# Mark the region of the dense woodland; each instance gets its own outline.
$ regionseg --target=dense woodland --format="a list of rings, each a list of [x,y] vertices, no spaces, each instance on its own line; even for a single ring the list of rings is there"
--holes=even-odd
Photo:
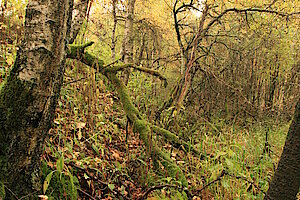
[[[289,200],[300,199],[300,33],[300,0],[74,0],[0,0],[0,199],[121,199],[125,200],[134,199],[189,199],[194,200],[221,199],[270,199]]]

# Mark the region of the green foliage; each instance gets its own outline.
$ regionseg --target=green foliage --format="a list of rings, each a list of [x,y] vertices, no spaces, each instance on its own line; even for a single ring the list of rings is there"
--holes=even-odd
[[[0,182],[0,199],[4,199],[5,197],[5,188],[3,183],[2,182],[1,180]]]
[[[61,157],[57,163],[57,170],[53,170],[47,166],[48,165],[44,162],[43,161],[42,171],[43,175],[42,177],[44,181],[43,187],[43,191],[49,198],[50,199],[70,199],[74,200],[78,199],[77,187],[78,189],[79,187],[79,182],[75,175],[74,177],[72,174],[69,170],[65,171],[60,171],[62,166],[63,166]]]

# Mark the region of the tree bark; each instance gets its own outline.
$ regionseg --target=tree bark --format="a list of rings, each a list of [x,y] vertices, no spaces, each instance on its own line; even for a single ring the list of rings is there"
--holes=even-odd
[[[113,10],[112,9],[113,22],[113,26],[111,40],[112,44],[111,45],[111,52],[112,62],[116,61],[115,60],[115,52],[116,44],[117,40],[116,42],[116,38],[115,34],[116,36],[117,20],[116,12],[117,6],[116,8],[117,0],[112,0],[112,4]]]
[[[160,119],[160,115],[162,111],[172,106],[175,106],[172,110],[173,113],[176,110],[180,110],[182,107],[192,81],[192,75],[191,73],[196,71],[195,66],[196,57],[196,53],[199,42],[203,37],[203,28],[208,11],[209,8],[207,4],[206,4],[203,10],[203,13],[200,21],[199,22],[198,30],[193,40],[193,44],[191,54],[190,52],[190,57],[187,62],[185,67],[184,73],[180,80],[179,80],[178,84],[176,84],[172,91],[171,96],[168,100],[164,102],[161,108],[160,107],[156,114],[156,120]],[[179,28],[176,25],[177,20],[176,15],[176,11],[172,11],[174,12],[175,23],[175,27],[177,34],[178,42],[182,53],[183,51],[182,43],[181,41],[179,32],[177,29]],[[175,3],[174,10],[175,10],[176,5]]]
[[[134,10],[135,0],[128,0],[126,17],[124,35],[122,50],[122,54],[123,60],[125,63],[132,63],[133,61],[133,28],[134,14]],[[130,71],[131,70],[127,69],[124,75],[125,75],[124,80],[125,85],[127,85],[129,79]]]
[[[294,118],[290,127],[288,133],[283,151],[277,169],[273,178],[270,184],[270,186],[264,199],[267,200],[295,200],[300,187],[300,168],[299,170],[300,162],[300,100],[299,98],[295,111]]]
[[[87,13],[88,6],[89,2],[89,0],[82,0],[78,1],[74,7],[73,11],[74,11],[72,22],[72,28],[70,32],[70,35],[69,44],[71,44],[73,43],[81,28],[83,23],[83,19],[86,17]]]
[[[17,53],[16,59],[10,75],[0,88],[0,199],[36,199],[42,187],[40,173],[40,158],[43,151],[44,142],[46,138],[52,122],[63,79],[64,70],[68,40],[74,40],[78,32],[76,28],[77,21],[75,22],[74,29],[70,38],[73,5],[73,1],[67,0],[52,0],[46,1],[30,0],[26,8],[25,25],[25,33],[24,40]]]

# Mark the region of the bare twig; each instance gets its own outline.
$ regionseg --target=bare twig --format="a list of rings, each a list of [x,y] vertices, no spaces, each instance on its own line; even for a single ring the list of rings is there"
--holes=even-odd
[[[196,191],[193,195],[193,196],[197,196],[198,194],[209,186],[221,180],[221,178],[225,176],[227,173],[223,170],[219,176],[214,180],[210,182],[204,186],[200,189]]]
[[[83,190],[82,190],[79,188],[76,189],[85,195],[90,199],[92,200],[96,200],[96,198],[95,198]]]
[[[156,190],[160,190],[166,187],[178,187],[175,185],[165,184],[163,185],[159,185],[151,187],[144,193],[142,195],[138,200],[142,200],[146,199],[148,195],[152,192]]]
[[[229,176],[237,179],[241,179],[251,184],[252,185],[258,190],[264,194],[266,194],[261,188],[252,181],[247,179],[246,177],[241,176],[237,176],[230,174],[228,174]]]
[[[20,200],[13,191],[11,191],[8,187],[4,185],[4,186],[6,189],[7,190],[18,200]]]
[[[209,22],[205,29],[203,31],[204,35],[209,30],[212,25],[218,21],[226,14],[230,12],[243,13],[251,12],[266,13],[275,14],[282,17],[287,17],[294,15],[299,15],[300,13],[300,12],[286,13],[284,13],[277,11],[265,9],[255,8],[248,8],[244,9],[230,8],[231,9],[227,9],[224,11],[219,15]]]

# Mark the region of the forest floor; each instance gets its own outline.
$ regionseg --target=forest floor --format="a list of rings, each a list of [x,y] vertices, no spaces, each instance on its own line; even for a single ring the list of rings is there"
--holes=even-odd
[[[191,130],[188,125],[178,134],[200,151],[202,155],[195,155],[187,149],[184,151],[173,148],[171,144],[163,141],[159,137],[155,138],[165,150],[169,152],[173,160],[179,165],[186,175],[189,185],[187,189],[182,188],[180,183],[165,174],[163,167],[155,171],[148,151],[138,137],[130,128],[126,132],[126,117],[118,100],[111,88],[106,88],[101,80],[97,80],[97,85],[92,81],[85,81],[84,76],[88,77],[95,76],[94,74],[77,72],[80,76],[77,81],[69,76],[67,70],[65,84],[61,93],[61,98],[56,113],[56,118],[43,156],[44,192],[52,199],[174,199],[188,199],[192,194],[192,199],[262,199],[268,188],[268,183],[272,176],[282,150],[289,125],[288,123],[276,123],[271,120],[259,123],[248,121],[241,125],[221,119],[214,119],[204,121]],[[74,68],[69,72],[74,74]]]

